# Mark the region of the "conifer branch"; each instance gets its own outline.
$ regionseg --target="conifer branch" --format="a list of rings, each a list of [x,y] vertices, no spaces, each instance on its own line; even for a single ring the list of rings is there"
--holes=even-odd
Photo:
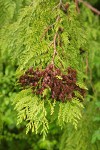
[[[100,15],[100,11],[95,8],[87,2],[82,0],[77,0],[82,3],[91,10],[98,15]]]

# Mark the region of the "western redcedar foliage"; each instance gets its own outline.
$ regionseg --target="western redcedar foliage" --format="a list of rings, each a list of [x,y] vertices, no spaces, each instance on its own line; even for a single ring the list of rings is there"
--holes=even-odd
[[[54,91],[51,92],[51,86],[47,86],[47,82],[46,88],[42,91],[42,95],[35,93],[37,92],[32,93],[33,87],[28,87],[24,89],[20,88],[19,82],[17,85],[20,91],[15,98],[12,98],[13,103],[18,115],[17,122],[18,124],[24,122],[26,125],[26,134],[31,130],[36,133],[43,133],[44,138],[48,132],[50,127],[54,124],[58,125],[66,131],[62,137],[61,144],[61,150],[66,149],[70,150],[76,148],[76,150],[81,149],[88,150],[90,146],[95,150],[97,146],[91,146],[91,140],[94,144],[96,140],[99,139],[99,127],[97,130],[93,125],[93,121],[91,118],[93,111],[91,112],[92,108],[96,113],[96,107],[98,110],[99,103],[94,104],[98,97],[99,93],[98,89],[99,85],[97,81],[99,75],[99,71],[95,73],[95,77],[92,77],[92,73],[91,71],[95,72],[94,68],[99,69],[100,65],[98,63],[98,56],[99,52],[97,51],[99,47],[99,24],[98,17],[94,16],[89,10],[82,6],[83,13],[79,14],[76,10],[76,4],[72,1],[66,1],[66,0],[62,2],[58,0],[33,0],[35,1],[27,0],[21,0],[20,2],[17,0],[4,0],[0,0],[0,7],[3,12],[0,17],[1,27],[0,33],[2,38],[0,39],[1,59],[1,63],[5,64],[5,59],[11,59],[13,63],[17,66],[16,76],[18,80],[25,75],[25,74],[30,67],[33,67],[34,71],[38,70],[42,71],[46,69],[49,65],[53,65],[53,66],[61,71],[61,74],[57,74],[54,76],[55,80],[60,81],[57,83],[64,82],[62,76],[63,75],[69,76],[68,70],[69,67],[76,71],[77,75],[75,79],[75,83],[78,88],[83,89],[87,91],[86,84],[89,90],[89,91],[85,100],[82,94],[74,89],[69,98],[68,99],[68,95],[65,96],[64,103],[58,99],[56,90],[59,85],[56,84]],[[87,132],[87,137],[89,136],[89,132],[88,127],[90,123],[91,125],[92,132],[84,148],[79,145],[78,141],[85,142],[85,137],[81,137]],[[29,83],[31,76],[35,78],[38,76],[33,76],[33,74],[29,74],[28,76],[25,80],[21,79],[21,83],[23,82],[25,86]],[[56,97],[52,98],[51,95],[55,91],[56,93]],[[42,82],[41,79],[37,80],[40,86]],[[89,105],[84,108],[83,103],[79,101],[84,101],[85,105]],[[75,128],[73,129],[69,123],[73,124]],[[11,63],[10,60],[6,60],[7,63]],[[72,75],[70,75],[70,79],[72,82]],[[90,116],[87,120],[87,115],[88,113]],[[76,137],[79,139],[76,143]],[[94,95],[90,96],[93,91]],[[100,119],[95,119],[93,120],[98,121]],[[95,80],[93,86],[93,79]],[[39,89],[37,86],[35,90]],[[54,84],[54,80],[49,80],[52,81]],[[82,112],[83,110],[88,112]],[[74,146],[72,145],[74,140]],[[84,129],[81,131],[82,127]],[[27,82],[25,81],[28,78]],[[34,84],[34,81],[31,82]],[[3,76],[1,73],[1,77]],[[11,77],[13,77],[11,73]],[[86,126],[84,125],[86,122]]]
[[[75,81],[77,86],[84,89],[85,87],[83,82],[84,74],[84,70],[80,53],[80,48],[82,48],[86,42],[85,29],[83,25],[81,25],[81,21],[80,16],[77,12],[74,3],[69,4],[69,8],[66,8],[66,13],[62,8],[65,6],[62,2],[50,0],[43,1],[39,0],[40,1],[34,1],[28,6],[22,8],[15,22],[10,24],[8,29],[8,26],[3,29],[1,34],[5,34],[2,40],[2,44],[3,52],[7,51],[9,48],[8,55],[12,55],[12,59],[17,62],[18,68],[18,73],[20,73],[28,68],[32,66],[35,69],[40,68],[38,69],[46,68],[47,65],[52,64],[58,68],[60,68],[62,72],[67,71],[66,68],[70,67],[74,68],[77,72],[77,81]],[[18,123],[20,123],[24,120],[28,121],[27,122],[27,133],[31,129],[37,133],[40,130],[45,136],[48,131],[49,126],[48,117],[51,113],[51,117],[52,119],[55,112],[55,107],[57,104],[58,110],[56,117],[56,120],[62,128],[67,122],[71,122],[77,129],[77,123],[81,116],[81,108],[84,106],[80,102],[80,98],[83,99],[80,92],[76,96],[72,96],[77,89],[76,87],[71,95],[71,91],[68,96],[72,97],[71,101],[64,103],[55,102],[57,101],[52,102],[51,98],[47,95],[49,95],[48,91],[44,90],[46,98],[36,95],[36,93],[31,94],[30,90],[23,90],[19,93],[14,101],[15,108],[18,112]],[[48,110],[50,106],[51,111]],[[61,78],[57,80],[62,80]],[[56,88],[55,84],[53,85]],[[42,81],[37,81],[40,82]],[[74,86],[76,85],[71,85]]]

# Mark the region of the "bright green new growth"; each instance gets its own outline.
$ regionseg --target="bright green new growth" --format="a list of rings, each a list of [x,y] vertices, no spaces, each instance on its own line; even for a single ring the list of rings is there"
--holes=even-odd
[[[57,122],[57,124],[63,128],[68,122],[73,124],[76,129],[77,129],[77,125],[78,121],[81,117],[81,108],[83,108],[83,106],[81,102],[80,103],[78,99],[74,99],[70,102],[64,103],[54,101],[53,104],[48,97],[45,99],[40,99],[42,98],[35,95],[33,95],[31,90],[22,90],[17,96],[14,101],[15,106],[16,104],[15,108],[18,112],[18,124],[22,122],[24,120],[26,120],[27,124],[26,125],[26,133],[28,133],[30,129],[31,130],[37,134],[38,132],[43,133],[44,137],[45,137],[48,131],[49,127],[49,123],[53,122],[52,121],[52,120]],[[47,118],[51,115],[51,117],[49,120],[49,122]],[[55,111],[57,112],[56,116],[54,115]]]
[[[22,8],[16,21],[8,26],[2,29],[1,34],[6,36],[0,41],[3,54],[7,53],[12,54],[12,59],[17,62],[18,66],[17,74],[21,74],[25,70],[32,66],[36,69],[37,68],[45,68],[49,64],[54,62],[55,66],[61,68],[62,72],[70,66],[77,71],[77,83],[80,87],[85,88],[83,81],[84,75],[84,70],[80,53],[80,48],[84,47],[86,41],[85,36],[85,29],[82,24],[80,19],[80,15],[76,11],[75,7],[73,3],[71,3],[66,14],[59,8],[59,1],[49,0],[35,0],[34,2],[24,8]],[[15,107],[18,113],[18,123],[21,123],[24,119],[27,123],[26,126],[27,128],[26,133],[32,128],[32,132],[38,133],[39,132],[45,136],[49,128],[49,124],[53,121],[57,121],[55,122],[63,128],[68,122],[73,124],[77,128],[78,121],[81,117],[81,109],[83,106],[78,99],[73,99],[66,103],[52,102],[47,96],[45,100],[37,95],[31,94],[31,90],[22,90],[17,96],[14,101]],[[51,121],[47,119],[51,113]],[[55,56],[55,50],[58,53]]]

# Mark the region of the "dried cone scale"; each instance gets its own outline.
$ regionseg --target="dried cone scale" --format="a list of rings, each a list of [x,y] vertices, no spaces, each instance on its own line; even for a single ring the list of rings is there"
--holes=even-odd
[[[43,91],[48,88],[50,89],[50,92],[51,98],[57,100],[55,101],[60,101],[65,102],[66,100],[70,100],[74,97],[75,97],[74,91],[78,91],[83,97],[85,93],[85,90],[76,85],[77,78],[77,74],[76,70],[75,70],[70,67],[67,70],[68,73],[63,75],[60,69],[55,67],[55,66],[51,64],[47,66],[46,69],[42,70],[36,69],[37,70],[33,70],[33,68],[28,69],[25,73],[24,75],[20,76],[19,81],[19,82],[24,89],[27,88],[31,87],[31,88],[33,92],[34,93],[38,95],[38,94],[43,95]]]

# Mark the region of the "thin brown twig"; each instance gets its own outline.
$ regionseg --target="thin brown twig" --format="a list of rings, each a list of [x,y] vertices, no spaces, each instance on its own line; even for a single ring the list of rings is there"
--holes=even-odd
[[[57,52],[56,49],[56,41],[58,34],[58,33],[57,31],[54,37],[54,51]]]
[[[56,49],[57,45],[57,38],[60,38],[59,37],[59,35],[57,31],[54,37],[53,43],[54,49],[54,51],[51,63],[52,64],[54,65],[54,60],[56,55],[58,55],[60,64],[61,64],[62,68],[64,68],[64,67],[60,59],[60,57],[57,51],[57,47]],[[58,42],[58,44],[59,44],[59,43]],[[59,39],[58,39],[58,40],[59,40]]]
[[[53,41],[50,43],[49,48],[52,44],[54,48],[54,50],[53,55],[51,63],[52,64],[54,65],[54,60],[56,55],[58,54],[57,51],[56,46],[57,48],[57,37],[58,39],[58,43],[59,41],[59,37],[60,39],[58,32],[56,32],[54,36]],[[48,30],[52,28],[55,23],[58,22],[60,21],[60,16],[58,15],[54,24],[51,25],[46,28],[43,33],[40,39],[41,41],[45,35],[48,31]],[[59,42],[58,44],[60,44]]]
[[[76,10],[79,14],[80,12],[80,10],[78,4],[78,0],[74,0],[76,6]]]
[[[56,41],[58,34],[58,32],[55,33],[57,34],[55,34],[53,42],[54,46],[54,51],[52,61],[51,63],[54,64],[54,59],[57,54],[56,45]]]
[[[59,5],[60,8],[63,3],[62,0],[60,0]]]
[[[61,40],[60,39],[60,35],[58,33],[58,44],[60,47]]]
[[[49,45],[48,47],[51,47],[49,46],[53,45],[53,40]]]
[[[56,4],[58,5],[54,7],[53,10],[53,12],[56,8],[60,8],[61,7],[63,3],[62,4],[62,0],[60,0],[59,4]]]
[[[54,24],[60,20],[60,16],[58,15],[56,19],[56,22],[53,24],[48,26],[44,31],[40,39],[41,42],[42,40],[48,31],[49,30],[54,26],[52,25],[56,25]]]
[[[91,10],[98,15],[100,15],[100,11],[99,10],[95,8],[87,2],[82,0],[77,0],[82,3]]]
[[[44,31],[40,39],[40,41],[41,41],[48,31],[48,30],[52,28],[53,25],[51,25],[47,27]]]

